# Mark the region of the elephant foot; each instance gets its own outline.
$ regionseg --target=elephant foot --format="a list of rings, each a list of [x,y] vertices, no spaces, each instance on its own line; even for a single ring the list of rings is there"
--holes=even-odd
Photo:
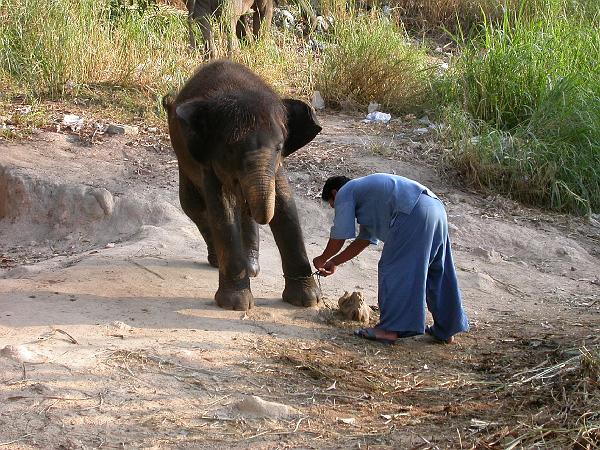
[[[312,275],[302,277],[295,277],[285,276],[285,288],[282,295],[282,300],[295,306],[308,307],[316,306],[321,301],[321,292]]]
[[[248,288],[239,289],[239,290],[219,288],[215,295],[215,300],[218,306],[224,309],[240,311],[246,311],[250,309],[254,306],[254,299],[251,290]]]

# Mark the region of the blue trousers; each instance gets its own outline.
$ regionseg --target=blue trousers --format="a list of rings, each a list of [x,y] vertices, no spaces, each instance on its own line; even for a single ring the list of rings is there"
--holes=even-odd
[[[433,316],[434,323],[430,330],[437,338],[445,340],[457,333],[468,330],[468,321],[463,308],[450,245],[446,212],[441,201],[422,193],[411,214],[400,214],[394,220],[387,240],[384,245],[378,268],[378,300],[380,311],[380,322],[377,327],[390,331],[397,331],[400,337],[425,333],[425,305]]]

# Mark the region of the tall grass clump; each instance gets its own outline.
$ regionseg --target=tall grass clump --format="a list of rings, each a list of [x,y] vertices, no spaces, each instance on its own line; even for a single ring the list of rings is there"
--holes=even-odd
[[[480,24],[484,16],[491,18],[499,17],[502,13],[501,2],[497,0],[390,0],[387,4],[394,10],[408,28],[428,32],[444,29],[453,32],[460,30],[466,33]],[[519,0],[505,0],[511,3],[515,3]]]
[[[13,90],[19,90],[38,98],[61,98],[67,83],[72,86],[97,83],[142,87],[151,91],[164,91],[181,82],[191,71],[195,63],[187,51],[185,15],[174,8],[157,4],[149,0],[143,2],[154,6],[142,10],[133,8],[117,8],[119,2],[115,0],[0,0],[0,79],[8,80]]]
[[[471,42],[462,42],[462,52],[449,74],[450,97],[453,104],[448,115],[451,126],[452,156],[454,163],[470,177],[483,185],[509,193],[519,199],[561,210],[585,212],[600,210],[600,36],[600,15],[583,2],[581,9],[573,9],[572,4],[558,0],[546,0],[534,16],[524,14],[522,10],[506,9],[500,22],[484,22],[481,36]]]
[[[262,33],[258,39],[254,37],[251,29],[247,29],[247,36],[238,41],[239,49],[229,50],[229,20],[224,17],[211,19],[211,26],[213,33],[218,58],[228,58],[245,65],[258,74],[282,95],[298,95],[308,98],[314,87],[314,73],[318,66],[314,53],[306,45],[303,39],[291,30],[279,30],[273,26],[270,33]],[[202,39],[198,29],[197,43],[201,43]]]
[[[431,71],[424,50],[410,43],[404,32],[397,24],[374,15],[353,16],[342,19],[335,24],[331,40],[327,43],[322,55],[323,65],[317,77],[316,84],[326,101],[332,104],[344,104],[364,108],[372,101],[379,103],[387,110],[394,112],[404,112],[419,109],[424,103]]]
[[[262,77],[282,95],[309,98],[314,89],[315,81],[315,75],[319,70],[320,65],[313,52],[305,46],[303,40],[290,31],[283,31],[273,30],[272,34],[261,38],[254,42],[243,42],[240,52],[233,55],[233,59],[246,65]]]

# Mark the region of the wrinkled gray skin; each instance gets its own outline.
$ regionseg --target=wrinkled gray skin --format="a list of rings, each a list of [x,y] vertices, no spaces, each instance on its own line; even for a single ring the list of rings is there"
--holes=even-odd
[[[191,49],[196,47],[193,29],[196,21],[199,25],[205,42],[205,49],[211,58],[216,58],[216,47],[210,21],[211,17],[218,20],[222,19],[230,28],[228,39],[229,54],[239,48],[238,38],[243,38],[246,34],[246,28],[242,16],[253,8],[252,28],[254,37],[258,38],[262,23],[264,32],[269,32],[273,14],[273,0],[187,0],[189,42]]]
[[[285,280],[283,300],[296,306],[314,306],[319,302],[321,293],[315,282],[305,248],[295,203],[282,164],[283,158],[310,142],[322,130],[311,107],[302,101],[290,99],[281,100],[265,82],[244,66],[230,61],[218,60],[202,66],[185,85],[174,100],[165,97],[163,104],[167,112],[172,145],[178,158],[180,183],[180,202],[185,213],[195,222],[207,245],[209,264],[219,268],[219,288],[215,295],[216,304],[225,309],[246,310],[254,306],[249,278],[259,274],[259,224],[269,224],[280,252]]]

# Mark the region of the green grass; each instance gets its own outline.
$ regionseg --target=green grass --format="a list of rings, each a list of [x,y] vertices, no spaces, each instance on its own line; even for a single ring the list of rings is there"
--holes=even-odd
[[[187,55],[186,48],[184,15],[171,8],[160,6],[143,14],[122,14],[115,17],[107,1],[75,0],[58,0],[50,2],[42,0],[0,0],[0,9],[11,12],[3,16],[0,22],[0,69],[3,78],[8,78],[13,85],[36,97],[58,98],[63,96],[65,84],[78,85],[109,82],[125,86],[138,85],[157,92],[184,79],[194,64],[195,56]]]
[[[201,34],[197,28],[199,47],[195,52],[188,49],[188,37],[186,12],[151,0],[132,1],[111,0],[0,0],[0,81],[9,88],[0,93],[0,104],[4,111],[10,110],[11,98],[17,97],[19,102],[60,101],[72,105],[76,111],[88,106],[97,115],[105,111],[107,115],[130,121],[142,118],[152,121],[160,112],[160,97],[169,91],[176,91],[203,61]],[[259,72],[283,94],[294,94],[308,97],[312,88],[312,56],[303,51],[293,33],[273,33],[273,35],[250,45],[243,45],[240,53],[234,56]],[[227,53],[226,42],[221,29],[215,27],[218,50],[223,56]]]
[[[383,19],[376,5],[369,13],[353,10],[349,0],[322,0],[322,9],[336,16],[331,32],[317,37],[324,49],[313,51],[292,31],[273,30],[270,36],[246,44],[232,57],[256,70],[283,95],[307,98],[318,88],[329,104],[365,108],[372,100],[381,104],[383,110],[398,113],[444,108],[449,160],[471,181],[528,202],[562,210],[584,212],[600,210],[600,68],[600,3],[596,0],[432,0],[395,0],[391,17]],[[159,101],[163,94],[178,89],[202,61],[202,51],[188,51],[186,12],[157,0],[0,0],[0,82],[4,88],[0,94],[0,115],[21,127],[39,126],[45,113],[70,111],[90,116],[165,125]],[[410,38],[398,17],[405,22],[421,21],[429,27],[454,29],[459,51],[443,78],[437,75],[423,45]],[[222,26],[215,28],[218,53],[228,54]],[[15,110],[20,105],[34,105],[33,112],[22,114]]]
[[[444,83],[451,106],[448,115],[453,162],[468,176],[482,185],[510,194],[515,198],[561,210],[584,212],[600,210],[600,72],[600,34],[598,30],[600,16],[586,4],[579,4],[580,10],[558,0],[547,0],[534,15],[517,10],[507,9],[499,22],[484,22],[481,35],[474,40],[462,42],[462,51]]]

